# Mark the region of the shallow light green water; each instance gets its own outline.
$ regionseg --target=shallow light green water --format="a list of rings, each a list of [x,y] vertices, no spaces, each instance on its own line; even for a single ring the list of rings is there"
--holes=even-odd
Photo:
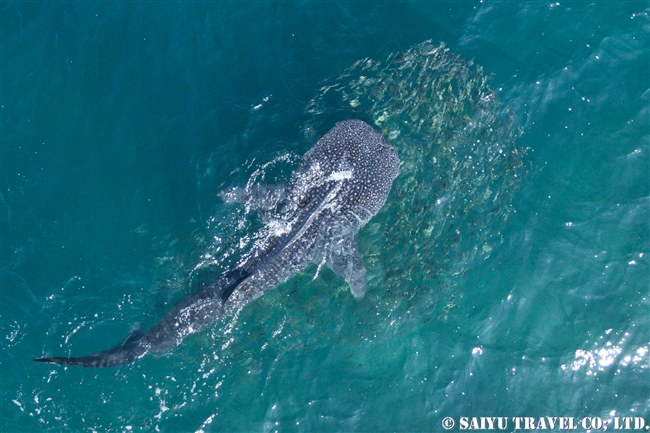
[[[647,2],[408,2],[288,3],[5,2],[1,3],[1,192],[1,431],[442,431],[442,418],[467,416],[588,417],[641,417],[650,425],[649,319],[650,189],[650,29]],[[236,320],[217,324],[173,350],[118,369],[95,370],[36,364],[31,359],[46,355],[82,355],[111,347],[137,326],[150,327],[201,280],[226,268],[251,246],[260,221],[243,207],[225,205],[216,193],[226,186],[285,179],[302,154],[337,121],[352,116],[371,122],[398,148],[403,166],[386,205],[358,236],[369,275],[369,293],[358,303],[332,271],[312,267],[245,308]]]

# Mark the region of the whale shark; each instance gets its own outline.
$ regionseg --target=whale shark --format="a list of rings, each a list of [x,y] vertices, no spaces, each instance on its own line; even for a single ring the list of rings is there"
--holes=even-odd
[[[134,331],[121,343],[110,349],[79,357],[47,357],[34,359],[39,362],[100,368],[127,365],[149,353],[176,347],[187,336],[200,331],[210,324],[227,316],[236,314],[243,306],[284,282],[312,263],[326,266],[345,279],[354,298],[361,299],[367,290],[366,270],[357,245],[357,234],[380,209],[385,203],[393,182],[399,174],[400,163],[397,152],[382,135],[367,123],[353,119],[339,122],[306,152],[286,185],[256,185],[249,188],[233,187],[219,193],[225,202],[246,203],[259,212],[264,222],[262,234],[252,247],[235,265],[213,281],[206,282],[196,292],[180,301],[148,332]]]

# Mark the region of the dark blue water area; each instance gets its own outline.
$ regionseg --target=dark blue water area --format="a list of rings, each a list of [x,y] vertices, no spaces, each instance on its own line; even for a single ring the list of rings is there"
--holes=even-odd
[[[488,1],[436,2],[8,2],[1,2],[0,115],[1,129],[1,431],[441,431],[444,417],[452,417],[458,432],[460,417],[509,417],[508,432],[516,429],[512,417],[599,417],[611,427],[619,417],[639,417],[650,425],[650,27],[648,2],[492,2]],[[375,123],[399,150],[403,167],[384,209],[358,235],[368,273],[368,295],[357,302],[337,275],[313,266],[244,308],[236,317],[187,338],[179,347],[116,369],[86,369],[34,363],[37,357],[84,355],[111,347],[137,327],[149,328],[202,280],[231,266],[251,245],[260,222],[242,206],[226,205],[217,193],[231,185],[285,181],[301,156],[337,121],[349,116],[375,121],[371,109],[344,112],[323,98],[320,112],[308,109],[326,85],[344,82],[346,69],[357,84],[369,79],[400,85],[390,61],[425,40],[444,45],[486,79],[498,98],[498,114],[511,117],[520,132],[514,143],[524,163],[485,181],[493,189],[502,183],[503,205],[484,210],[470,179],[441,180],[440,186],[474,203],[448,215],[440,203],[449,197],[425,185],[445,178],[445,173],[417,172],[432,144],[420,135],[399,136]],[[458,167],[473,155],[457,148],[448,155],[448,167]],[[382,70],[347,69],[363,58],[385,62]],[[479,158],[474,173],[499,173],[493,160]],[[399,205],[415,195],[422,205],[416,209]],[[449,122],[441,135],[462,138]],[[489,131],[487,137],[510,137],[505,131]],[[426,105],[416,94],[404,103]],[[414,152],[413,142],[423,143],[422,153]]]

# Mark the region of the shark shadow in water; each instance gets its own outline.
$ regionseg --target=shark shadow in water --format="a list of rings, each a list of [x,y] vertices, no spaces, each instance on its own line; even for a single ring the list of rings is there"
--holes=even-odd
[[[386,201],[393,181],[399,175],[399,159],[396,151],[382,135],[365,122],[358,120],[349,120],[338,123],[305,154],[287,187],[259,185],[248,191],[242,188],[231,188],[221,194],[227,202],[251,202],[266,218],[265,234],[235,266],[174,306],[161,321],[145,333],[141,331],[132,334],[122,343],[110,349],[81,357],[44,357],[34,361],[88,367],[114,367],[128,364],[151,352],[175,347],[188,335],[198,332],[211,323],[235,312],[267,291],[284,282],[311,263],[325,264],[346,280],[354,297],[358,299],[364,296],[366,289],[366,270],[357,246],[357,233],[379,210]]]

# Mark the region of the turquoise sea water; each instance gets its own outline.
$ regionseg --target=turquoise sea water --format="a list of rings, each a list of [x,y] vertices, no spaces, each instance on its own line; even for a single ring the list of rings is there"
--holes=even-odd
[[[650,8],[647,2],[293,2],[1,2],[1,341],[1,431],[442,431],[443,418],[473,417],[602,417],[641,417],[650,425],[650,158]],[[136,327],[149,328],[201,280],[225,269],[250,247],[260,220],[243,207],[223,204],[217,193],[226,186],[284,180],[303,153],[337,121],[352,116],[372,122],[399,150],[403,167],[384,208],[358,236],[370,279],[366,298],[355,302],[343,281],[329,271],[312,267],[246,307],[237,318],[190,337],[177,348],[121,368],[97,370],[33,363],[32,358],[54,355],[83,355],[111,347]]]

